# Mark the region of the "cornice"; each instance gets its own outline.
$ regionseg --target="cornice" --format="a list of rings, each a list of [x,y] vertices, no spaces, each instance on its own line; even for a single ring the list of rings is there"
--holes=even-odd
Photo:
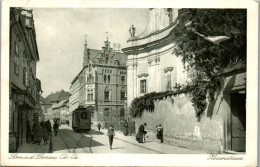
[[[165,73],[173,71],[173,67],[168,67],[164,69],[164,71]]]
[[[148,77],[149,74],[145,73],[142,73],[138,75],[138,78],[147,77]]]

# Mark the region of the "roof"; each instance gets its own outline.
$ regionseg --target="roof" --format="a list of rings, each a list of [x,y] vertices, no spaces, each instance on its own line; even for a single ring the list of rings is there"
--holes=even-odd
[[[66,100],[63,100],[58,103],[53,105],[52,108],[54,109],[66,106]]]
[[[239,62],[235,62],[227,66],[227,67],[220,71],[215,74],[217,75],[232,75],[232,73],[237,72],[246,72],[246,63],[245,61],[241,61]]]
[[[59,91],[55,93],[53,93],[49,95],[45,98],[45,102],[48,103],[57,102],[57,101],[59,102],[63,100],[67,100],[70,94],[68,94],[70,93],[63,90],[62,90],[60,91]]]

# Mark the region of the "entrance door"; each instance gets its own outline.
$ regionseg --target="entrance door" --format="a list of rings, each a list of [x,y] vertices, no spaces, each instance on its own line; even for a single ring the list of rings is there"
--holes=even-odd
[[[240,92],[232,93],[230,97],[231,97],[231,141],[231,150],[241,152],[245,152],[246,144],[246,105],[245,101],[246,99],[246,95],[244,91]]]

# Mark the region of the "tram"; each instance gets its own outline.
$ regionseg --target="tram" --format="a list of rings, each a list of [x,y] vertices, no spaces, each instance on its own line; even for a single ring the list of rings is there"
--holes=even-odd
[[[91,112],[95,111],[94,110],[94,107],[92,106],[87,107],[83,107],[79,106],[78,108],[73,111],[72,116],[72,125],[73,131],[79,132],[77,131],[91,130]]]

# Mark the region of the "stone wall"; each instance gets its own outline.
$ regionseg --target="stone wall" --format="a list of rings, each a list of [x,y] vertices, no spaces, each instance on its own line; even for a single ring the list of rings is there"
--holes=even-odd
[[[164,127],[164,132],[165,142],[175,145],[189,148],[194,149],[199,149],[204,150],[211,153],[217,153],[223,151],[224,129],[224,116],[223,116],[225,109],[220,110],[220,108],[227,107],[221,98],[223,94],[219,95],[218,99],[215,101],[210,103],[214,103],[214,106],[208,104],[208,107],[203,115],[199,121],[196,116],[194,108],[193,108],[189,94],[179,94],[181,95],[164,98],[163,100],[155,100],[155,108],[153,112],[144,112],[141,119],[136,119],[136,128],[138,128],[141,124],[145,122],[148,124],[146,128],[149,132],[150,136],[154,136],[156,132],[156,125],[160,124]],[[155,140],[155,137],[151,138]]]

